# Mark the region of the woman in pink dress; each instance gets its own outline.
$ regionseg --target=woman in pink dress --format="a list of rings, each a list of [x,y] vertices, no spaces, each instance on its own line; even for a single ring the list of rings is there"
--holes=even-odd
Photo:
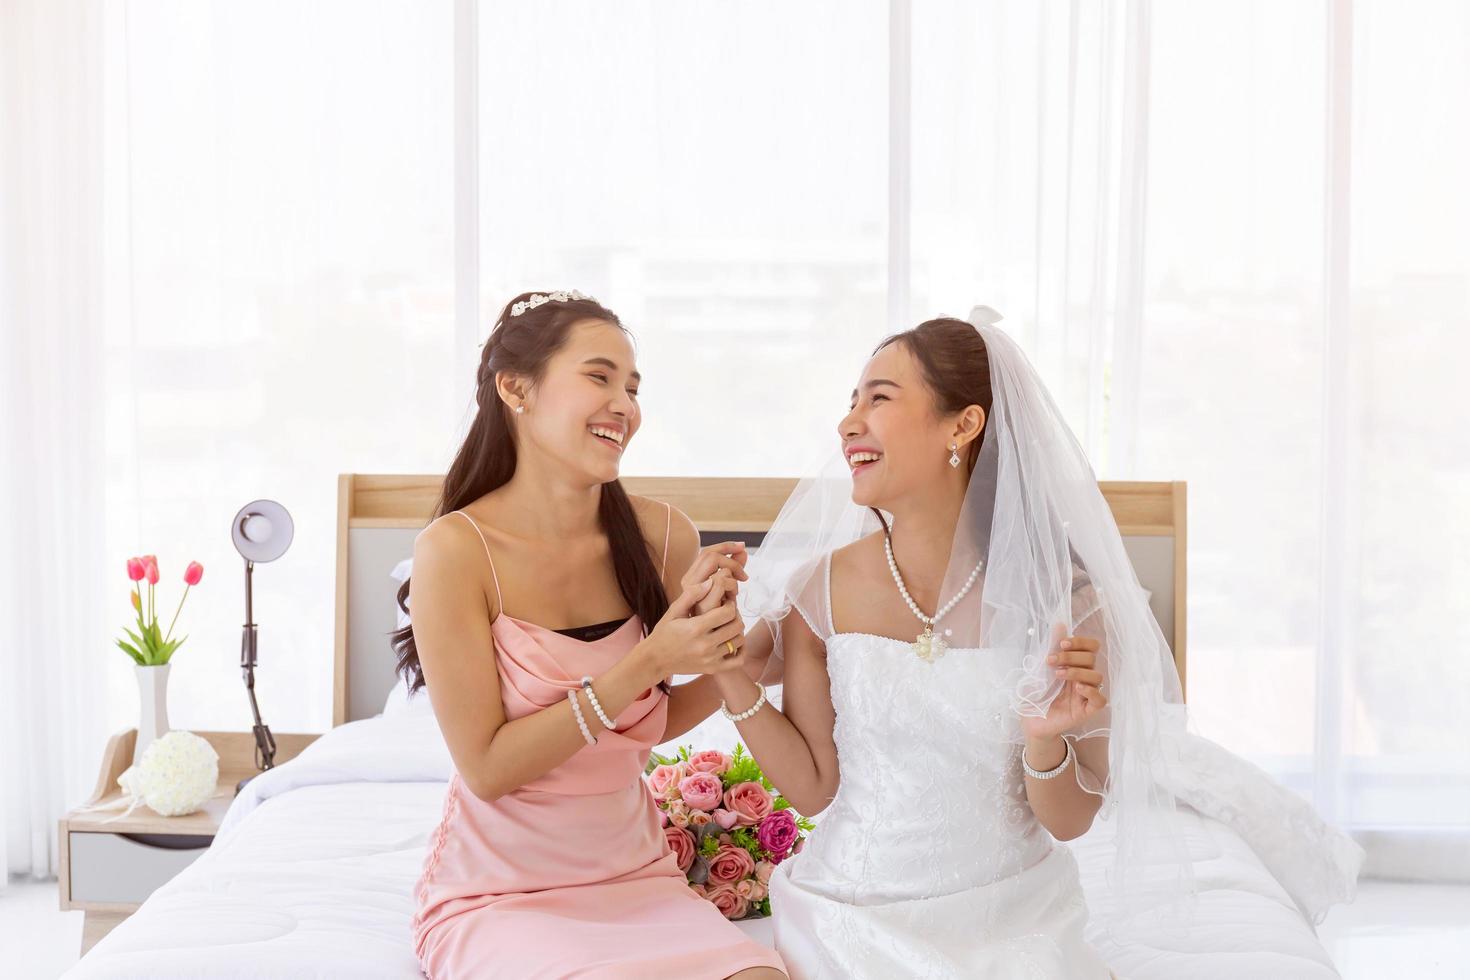
[[[445,479],[436,518],[414,543],[411,626],[393,636],[400,667],[414,689],[425,685],[456,768],[414,892],[413,942],[423,971],[432,980],[463,978],[785,978],[779,955],[751,939],[686,884],[641,776],[652,747],[691,729],[720,705],[714,674],[734,669],[758,675],[763,665],[744,654],[742,624],[729,595],[743,576],[744,550],[737,541],[699,549],[698,533],[686,516],[661,503],[627,495],[618,481],[620,458],[639,427],[638,374],[629,337],[613,312],[579,293],[522,294],[504,308],[482,354],[477,381],[478,414]],[[674,674],[705,676],[671,687]],[[398,593],[406,609],[411,584]]]

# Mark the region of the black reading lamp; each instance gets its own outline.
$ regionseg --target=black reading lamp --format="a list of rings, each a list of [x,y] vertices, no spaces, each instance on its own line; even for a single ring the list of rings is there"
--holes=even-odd
[[[241,668],[253,715],[257,767],[263,771],[273,767],[276,744],[268,727],[263,723],[254,691],[254,670],[257,660],[257,625],[253,622],[252,589],[253,568],[255,563],[273,561],[285,553],[294,537],[294,523],[285,508],[275,501],[263,499],[246,504],[235,516],[232,528],[232,541],[245,561],[245,622],[242,635]],[[239,782],[236,788],[237,794],[253,776],[249,776]]]

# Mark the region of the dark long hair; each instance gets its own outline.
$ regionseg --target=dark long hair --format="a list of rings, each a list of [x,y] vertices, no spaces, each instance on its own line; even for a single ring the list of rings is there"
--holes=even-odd
[[[978,405],[984,410],[985,419],[981,433],[967,447],[965,462],[967,470],[973,470],[989,424],[993,403],[988,350],[978,330],[969,321],[945,317],[928,320],[911,329],[887,337],[874,350],[874,355],[891,344],[900,344],[918,361],[925,382],[933,394],[936,411],[941,414],[955,414],[972,405]],[[887,521],[876,509],[880,523],[887,529]]]
[[[509,482],[516,469],[517,455],[510,410],[498,396],[495,378],[503,370],[539,383],[552,356],[564,345],[573,324],[586,319],[602,320],[628,332],[616,315],[593,299],[550,301],[512,317],[512,307],[529,300],[533,293],[523,293],[509,302],[501,312],[483,349],[477,373],[477,414],[444,479],[432,520],[458,510]],[[629,498],[618,480],[603,484],[597,518],[608,541],[620,591],[643,625],[645,635],[663,616],[670,605],[660,575]],[[397,657],[397,670],[407,682],[411,694],[425,685],[411,624],[389,634]],[[411,579],[403,582],[396,595],[400,608],[408,612]]]

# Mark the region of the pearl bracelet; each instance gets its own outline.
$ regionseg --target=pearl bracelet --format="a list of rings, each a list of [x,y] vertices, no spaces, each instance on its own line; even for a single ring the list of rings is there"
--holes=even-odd
[[[759,696],[753,706],[743,712],[736,714],[730,712],[725,701],[721,701],[720,709],[724,717],[733,722],[743,721],[753,716],[767,703],[766,688],[757,681],[757,686],[759,690]]]
[[[567,695],[572,707],[576,722],[588,746],[596,744],[597,738],[592,735],[583,715],[579,702],[577,701],[575,689],[568,689]]]
[[[599,720],[609,731],[615,731],[616,727],[613,721],[606,715],[592,687],[592,676],[584,676],[581,681],[583,689]]]
[[[1064,759],[1052,769],[1045,771],[1038,771],[1032,768],[1026,760],[1024,749],[1021,754],[1021,760],[1026,775],[1035,779],[1043,780],[1052,779],[1066,771],[1074,760],[1073,744],[1064,737],[1063,741],[1066,748]]]

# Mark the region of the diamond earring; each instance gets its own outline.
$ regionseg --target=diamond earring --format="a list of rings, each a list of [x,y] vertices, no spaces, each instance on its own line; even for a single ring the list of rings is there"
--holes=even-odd
[[[952,443],[950,447],[951,451],[949,462],[952,468],[957,468],[960,464],[961,460],[957,453],[957,444]]]

